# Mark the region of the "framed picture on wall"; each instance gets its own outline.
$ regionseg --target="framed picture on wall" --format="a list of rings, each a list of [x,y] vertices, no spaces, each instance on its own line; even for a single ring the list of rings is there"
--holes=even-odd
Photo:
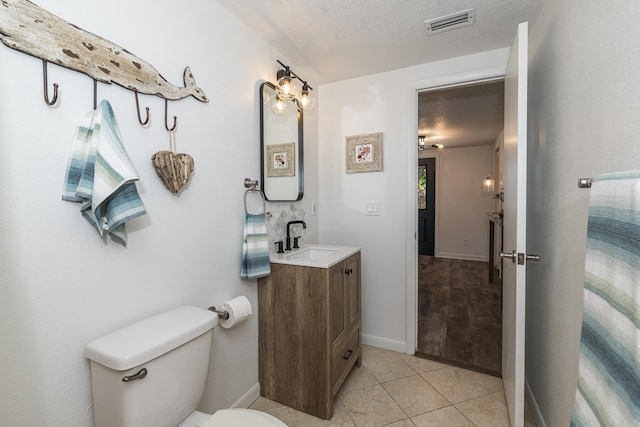
[[[383,170],[382,165],[382,144],[383,138],[382,133],[374,133],[370,134],[365,134],[346,137],[346,173],[373,172]]]
[[[295,176],[295,142],[289,143],[266,145],[267,155],[267,177],[286,177]]]

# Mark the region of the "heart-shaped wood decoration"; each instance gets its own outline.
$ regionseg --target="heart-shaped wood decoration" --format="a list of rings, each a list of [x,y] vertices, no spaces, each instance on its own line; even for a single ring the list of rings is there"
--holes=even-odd
[[[152,163],[164,186],[174,194],[177,194],[188,182],[194,169],[194,160],[189,154],[181,153],[176,153],[172,151],[159,151],[152,156]]]

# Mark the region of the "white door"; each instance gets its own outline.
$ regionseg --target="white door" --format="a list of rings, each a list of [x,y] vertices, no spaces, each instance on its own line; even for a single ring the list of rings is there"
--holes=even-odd
[[[527,103],[528,23],[521,23],[518,28],[513,46],[510,53],[505,76],[504,165],[504,215],[503,256],[503,324],[502,351],[502,374],[512,427],[522,427],[524,423],[524,375],[525,353],[525,304],[526,282],[526,208],[527,126]]]

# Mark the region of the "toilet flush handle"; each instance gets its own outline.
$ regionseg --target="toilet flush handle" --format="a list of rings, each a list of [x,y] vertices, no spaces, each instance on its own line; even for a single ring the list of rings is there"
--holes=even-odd
[[[123,382],[128,382],[133,380],[142,379],[146,377],[147,375],[147,369],[143,367],[140,371],[133,375],[129,376],[124,376],[122,379]]]

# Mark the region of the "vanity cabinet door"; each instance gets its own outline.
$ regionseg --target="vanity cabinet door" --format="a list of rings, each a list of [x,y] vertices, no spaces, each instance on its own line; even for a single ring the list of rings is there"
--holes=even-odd
[[[346,291],[344,278],[345,274],[345,262],[342,262],[330,268],[328,277],[329,283],[330,336],[330,341],[333,346],[339,345],[339,341],[343,338],[347,326],[346,316],[345,295]]]
[[[360,321],[361,317],[361,303],[360,286],[361,280],[360,273],[360,252],[348,258],[344,263],[345,281],[345,307],[344,311],[346,330],[350,331],[353,330]]]
[[[332,396],[336,395],[355,363],[360,366],[361,355],[360,304],[360,253],[356,253],[332,268],[336,270],[331,273],[331,292],[336,292],[331,295],[331,323],[337,326],[332,328],[332,338],[331,384]]]

